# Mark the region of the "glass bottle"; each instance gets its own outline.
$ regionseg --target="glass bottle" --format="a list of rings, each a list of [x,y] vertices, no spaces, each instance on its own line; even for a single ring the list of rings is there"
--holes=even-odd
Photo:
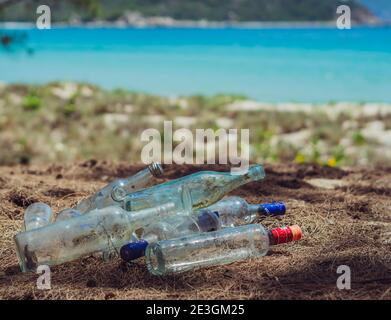
[[[37,202],[28,206],[25,211],[24,218],[24,230],[32,230],[38,228],[43,227],[51,223],[53,217],[53,213],[51,207],[46,204],[41,202]]]
[[[162,175],[163,169],[161,165],[157,163],[151,163],[148,167],[141,171],[130,177],[113,181],[101,189],[91,196],[79,202],[74,208],[83,214],[94,209],[98,209],[103,208],[107,206],[113,205],[117,205],[119,203],[117,201],[119,196],[122,197],[128,193],[136,191],[141,189],[148,184],[152,177],[158,177]],[[117,193],[113,192],[113,187],[120,187],[120,189],[116,189]],[[125,194],[121,195],[118,194],[118,190],[120,190],[125,193]],[[115,200],[111,197],[114,196]]]
[[[197,234],[169,240],[163,240],[147,246],[145,254],[148,270],[155,275],[162,275],[183,272],[203,267],[228,264],[237,261],[264,256],[269,250],[270,246],[297,240],[301,239],[302,232],[299,226],[294,226],[269,230],[259,224],[251,224],[232,228],[225,228],[217,231]]]
[[[190,216],[171,217],[157,223],[151,225],[139,232],[132,242],[122,247],[120,253],[122,260],[129,261],[144,256],[147,245],[162,240],[166,240],[201,232],[208,232],[215,231],[221,228],[230,227],[251,223],[259,216],[280,216],[285,214],[286,209],[284,203],[280,202],[260,204],[248,204],[243,198],[232,196],[224,199],[209,207],[197,210]]]
[[[253,223],[258,217],[267,216],[282,216],[285,214],[286,210],[285,204],[283,202],[279,202],[259,204],[250,204],[244,199],[240,197],[235,196],[231,196],[223,199],[216,203],[206,208],[211,211],[215,211],[219,213],[220,218],[222,227],[231,227],[240,225]],[[204,209],[200,209],[197,211],[201,211]]]
[[[188,216],[184,215],[177,217],[170,217],[159,222],[151,225],[144,228],[142,234],[139,235],[140,240],[131,242],[120,249],[120,255],[122,259],[128,262],[138,258],[144,256],[146,247],[151,244],[161,240],[165,240],[200,232],[209,232],[217,230],[221,227],[219,216],[217,212],[213,212],[209,210],[203,210],[202,212]]]
[[[136,210],[156,206],[156,204],[167,202],[167,199],[173,199],[178,197],[174,194],[178,191],[178,186],[185,186],[189,189],[192,203],[193,209],[206,207],[216,202],[229,192],[247,183],[260,180],[264,178],[265,174],[263,166],[259,165],[254,165],[249,167],[248,171],[241,174],[237,173],[233,174],[226,172],[203,171],[157,185],[151,187],[134,193],[128,194],[123,201],[123,207],[129,211]]]
[[[35,270],[40,265],[56,265],[67,261],[71,261],[83,256],[96,252],[108,250],[112,248],[118,248],[129,242],[132,234],[137,228],[145,227],[159,219],[173,215],[178,214],[178,210],[173,202],[152,208],[131,212],[126,211],[120,207],[114,206],[94,210],[81,216],[66,220],[53,223],[41,228],[19,233],[14,238],[16,245],[19,262],[22,271]]]

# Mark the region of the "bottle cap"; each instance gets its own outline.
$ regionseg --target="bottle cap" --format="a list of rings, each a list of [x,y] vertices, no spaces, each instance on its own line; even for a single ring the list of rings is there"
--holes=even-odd
[[[271,234],[273,238],[273,244],[277,245],[278,244],[286,243],[300,240],[302,237],[302,232],[301,228],[297,225],[293,225],[295,226],[291,226],[279,228],[275,228],[271,230]]]
[[[154,162],[147,166],[149,170],[153,176],[158,177],[162,176],[164,171],[163,168],[160,163],[158,163]]]
[[[144,240],[140,240],[138,241],[132,242],[128,244],[121,247],[120,252],[120,256],[124,261],[128,262],[136,259],[141,257],[145,255],[145,251],[147,246],[148,246],[148,242]]]
[[[215,231],[221,228],[221,223],[220,221],[218,212],[209,210],[207,209],[203,209],[199,211],[198,218],[197,220],[200,231],[204,232],[208,232]]]
[[[270,203],[262,204],[260,205],[261,213],[262,213],[269,216],[280,216],[285,215],[286,211],[286,207],[284,203],[282,202],[272,202],[274,203]]]
[[[292,239],[293,241],[297,241],[301,239],[302,237],[302,232],[301,228],[297,225],[292,226],[288,227],[291,229],[293,238]]]

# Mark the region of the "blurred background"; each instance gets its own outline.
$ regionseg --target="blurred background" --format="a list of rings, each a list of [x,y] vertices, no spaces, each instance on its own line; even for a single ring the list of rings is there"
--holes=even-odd
[[[251,157],[253,161],[311,163],[330,166],[389,165],[391,160],[391,2],[384,0],[351,0],[345,1],[323,0],[201,0],[106,0],[45,1],[51,10],[51,29],[39,30],[36,26],[38,1],[0,0],[0,164],[71,162],[93,158],[139,162],[142,145],[140,133],[147,128],[163,129],[163,120],[174,120],[174,128],[250,129]],[[338,5],[347,5],[351,9],[352,29],[337,29]]]

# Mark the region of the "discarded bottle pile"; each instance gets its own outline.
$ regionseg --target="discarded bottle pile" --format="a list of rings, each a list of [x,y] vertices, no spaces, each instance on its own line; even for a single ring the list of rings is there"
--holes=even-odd
[[[260,217],[271,216],[284,216],[286,209],[284,203],[249,204],[242,198],[233,196],[224,198],[227,193],[249,182],[261,180],[266,176],[262,165],[252,165],[246,172],[233,174],[226,172],[203,171],[147,188],[152,177],[157,177],[163,175],[163,168],[158,164],[154,163],[130,178],[115,180],[88,198],[81,201],[73,208],[68,208],[59,212],[55,219],[51,208],[43,203],[34,203],[26,209],[24,219],[24,230],[15,236],[16,250],[22,272],[35,271],[39,265],[56,265],[88,255],[94,254],[101,255],[105,260],[120,256],[124,260],[128,262],[144,256],[148,269],[152,274],[159,275],[182,272],[207,266],[220,265],[266,255],[270,246],[300,240],[302,234],[299,225],[268,230],[260,224],[253,223]]]

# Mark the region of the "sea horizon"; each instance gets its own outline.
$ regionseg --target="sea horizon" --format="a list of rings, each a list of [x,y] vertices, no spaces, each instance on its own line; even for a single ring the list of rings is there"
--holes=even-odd
[[[336,29],[336,20],[314,21],[230,21],[222,21],[202,20],[173,20],[172,24],[148,23],[143,24],[131,23],[122,23],[119,21],[98,20],[72,23],[73,22],[55,22],[51,23],[51,29],[72,28],[98,29],[102,28],[117,29],[171,29],[193,29],[222,29],[226,28],[239,29],[267,29],[274,28],[278,29],[283,28],[317,28]],[[0,21],[0,29],[37,29],[35,22],[27,21]],[[380,20],[375,22],[363,22],[351,21],[351,29],[362,28],[374,28],[391,27],[391,21],[384,20]]]
[[[42,84],[53,81],[72,81],[93,83],[106,89],[119,88],[163,96],[213,95],[222,94],[245,96],[252,100],[275,103],[294,102],[302,103],[353,102],[391,103],[391,93],[387,86],[391,79],[391,28],[387,26],[355,26],[350,30],[339,30],[330,26],[297,28],[228,28],[132,27],[117,28],[107,27],[56,27],[50,30],[40,30],[33,28],[3,28],[0,23],[0,30],[27,32],[26,52],[18,50],[0,52],[0,82]]]

